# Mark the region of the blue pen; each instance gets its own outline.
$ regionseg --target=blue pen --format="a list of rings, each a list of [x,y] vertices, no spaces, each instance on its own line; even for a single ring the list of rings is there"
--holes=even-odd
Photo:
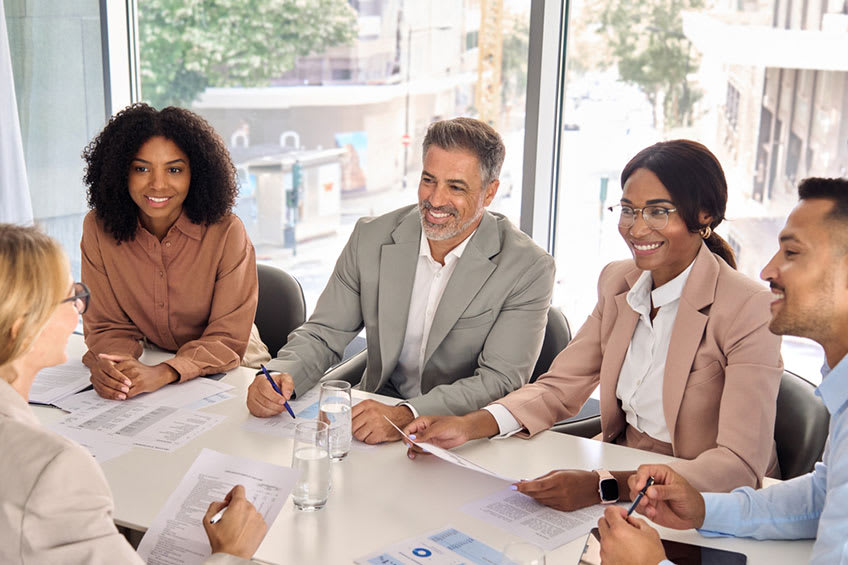
[[[276,392],[282,396],[283,394],[280,389],[274,381],[271,376],[267,369],[261,364],[260,366],[261,370],[268,381]],[[296,417],[293,411],[287,401],[284,401],[284,406],[293,419]]]

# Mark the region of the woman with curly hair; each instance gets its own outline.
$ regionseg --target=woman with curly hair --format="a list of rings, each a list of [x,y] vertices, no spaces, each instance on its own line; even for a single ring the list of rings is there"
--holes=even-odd
[[[231,212],[238,190],[236,172],[224,143],[205,120],[188,110],[171,107],[159,111],[145,104],[135,104],[116,114],[82,153],[87,165],[84,179],[91,211],[84,220],[82,243],[82,279],[92,290],[91,307],[83,325],[88,350],[82,360],[91,369],[91,382],[100,396],[121,400],[176,382],[270,359],[252,324],[259,294],[254,249],[240,220]],[[176,354],[163,363],[149,366],[138,360],[145,342]]]

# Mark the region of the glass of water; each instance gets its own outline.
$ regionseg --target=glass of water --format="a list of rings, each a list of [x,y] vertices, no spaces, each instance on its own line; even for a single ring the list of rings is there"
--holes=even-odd
[[[319,420],[328,424],[329,428],[329,448],[331,460],[339,461],[345,458],[350,451],[352,438],[351,419],[351,384],[341,380],[330,380],[321,383],[319,406]]]
[[[511,542],[506,545],[501,562],[502,565],[545,565],[546,561],[544,551],[539,547],[531,543],[525,542]]]
[[[315,420],[306,420],[296,424],[292,456],[292,468],[300,471],[299,477],[294,487],[292,495],[294,505],[298,510],[312,511],[321,509],[326,503],[328,496],[330,484],[330,474],[328,440],[328,424]]]

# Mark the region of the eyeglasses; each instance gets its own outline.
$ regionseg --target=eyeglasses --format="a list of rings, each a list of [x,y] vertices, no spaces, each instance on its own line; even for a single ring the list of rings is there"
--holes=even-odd
[[[75,308],[80,315],[84,314],[88,310],[90,296],[90,292],[87,286],[81,282],[75,282],[73,285],[73,296],[66,298],[60,302],[63,303],[72,302]]]
[[[648,227],[655,230],[663,230],[668,224],[669,218],[669,214],[677,211],[677,208],[668,208],[656,205],[646,206],[642,208],[635,208],[625,205],[620,204],[608,207],[609,212],[614,212],[616,208],[620,208],[620,213],[618,225],[624,228],[629,228],[633,226],[635,222],[637,213],[641,213],[643,219]]]

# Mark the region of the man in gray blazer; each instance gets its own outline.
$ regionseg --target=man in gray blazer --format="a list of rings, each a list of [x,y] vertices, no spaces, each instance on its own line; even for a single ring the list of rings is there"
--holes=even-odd
[[[290,335],[287,343],[268,365],[284,396],[277,394],[265,378],[258,376],[248,390],[247,404],[251,413],[262,418],[282,412],[284,399],[313,387],[329,367],[339,362],[347,344],[365,327],[367,346],[367,366],[359,388],[406,400],[394,407],[366,399],[353,408],[353,435],[368,444],[401,439],[383,415],[401,427],[419,415],[461,415],[479,408],[522,386],[529,378],[543,341],[555,270],[553,258],[502,216],[485,210],[497,192],[505,148],[498,132],[483,122],[465,117],[431,123],[423,144],[424,166],[418,190],[418,203],[375,218],[359,220],[310,319]]]

